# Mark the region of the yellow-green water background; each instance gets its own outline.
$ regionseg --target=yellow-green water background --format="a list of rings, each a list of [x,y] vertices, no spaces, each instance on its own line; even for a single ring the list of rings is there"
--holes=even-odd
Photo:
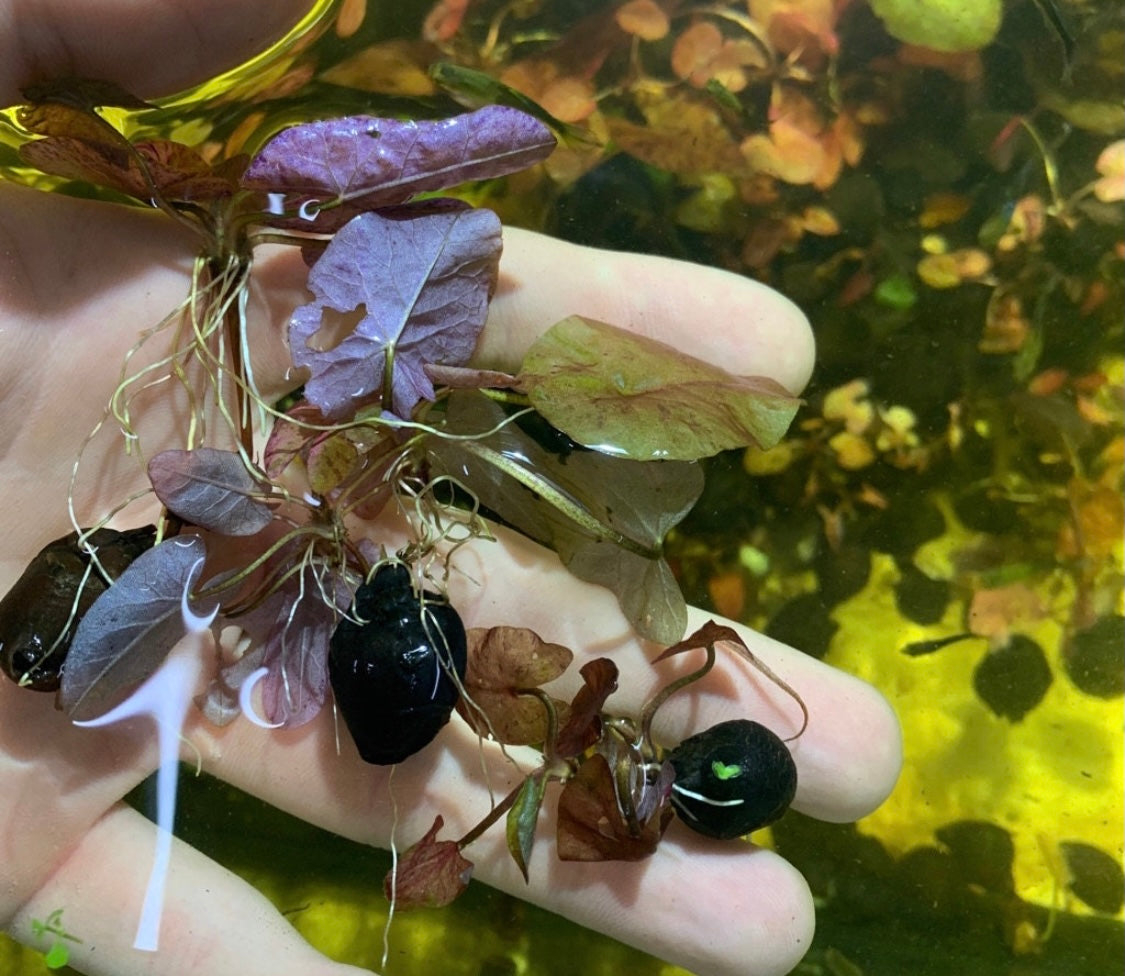
[[[1122,261],[1120,202],[1089,210],[1070,199],[1097,176],[1096,150],[1122,138],[1120,4],[1061,4],[1069,23],[1086,26],[1070,79],[1044,3],[1008,3],[999,37],[960,58],[910,60],[893,40],[867,44],[855,32],[882,29],[869,13],[849,11],[839,56],[781,82],[805,90],[831,121],[848,105],[862,146],[833,179],[765,187],[721,167],[727,149],[702,146],[715,120],[728,132],[766,133],[766,118],[732,118],[720,91],[700,116],[695,157],[662,161],[660,139],[604,162],[576,183],[582,150],[543,171],[477,190],[473,196],[515,222],[595,244],[663,252],[757,274],[799,301],[819,333],[820,365],[788,444],[777,454],[725,456],[710,464],[708,494],[672,547],[688,598],[772,632],[881,688],[903,719],[907,766],[889,802],[855,826],[824,826],[791,813],[766,837],[806,872],[819,902],[818,939],[799,972],[807,974],[1120,973],[1122,825],[1121,579]],[[325,4],[294,35],[258,61],[166,105],[155,124],[179,140],[220,152],[251,149],[291,121],[350,113],[450,114],[456,107],[430,91],[414,66],[437,53],[415,47],[428,3]],[[209,780],[184,777],[179,834],[258,885],[308,938],[333,957],[375,967],[382,951],[385,855],[322,834]],[[389,974],[672,973],[672,968],[477,885],[450,909],[395,919]],[[558,33],[610,3],[548,0],[511,6],[499,36],[544,17]],[[1031,691],[1026,660],[988,685],[978,673],[987,657],[999,661],[1011,633],[1035,643],[1050,683]],[[681,82],[633,102],[631,123],[661,133],[660,99],[680,113],[701,100]],[[1049,235],[1002,245],[1031,194],[1071,208],[1049,216]],[[667,65],[673,39],[704,5],[681,3],[671,37],[642,52],[646,65]],[[993,152],[1006,122],[1021,114],[1032,126],[1008,165]],[[2,942],[0,972],[45,972],[39,954]],[[991,262],[975,277],[931,257],[980,250]],[[917,657],[902,649],[969,630],[977,636]],[[944,146],[926,111],[961,113]],[[995,299],[1004,292],[1020,296],[1023,314],[1003,321]],[[771,5],[730,3],[725,8],[743,19]],[[791,11],[822,13],[832,5],[793,1]],[[1092,847],[1107,860],[1074,855]]]

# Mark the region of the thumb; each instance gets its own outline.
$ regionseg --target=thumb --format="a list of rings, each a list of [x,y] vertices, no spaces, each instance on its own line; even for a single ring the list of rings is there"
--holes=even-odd
[[[143,5],[127,0],[0,0],[0,107],[20,102],[20,89],[32,83],[67,76],[113,81],[142,98],[169,94],[205,80],[242,62],[282,37],[313,5],[312,0],[275,0],[235,3],[224,0],[186,0]]]

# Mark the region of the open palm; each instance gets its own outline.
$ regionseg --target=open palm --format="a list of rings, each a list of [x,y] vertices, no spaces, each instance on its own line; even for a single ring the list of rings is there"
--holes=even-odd
[[[44,697],[0,680],[0,920],[18,938],[31,938],[30,920],[65,905],[67,926],[84,934],[71,963],[90,974],[271,973],[324,974],[351,971],[314,953],[254,889],[185,845],[174,849],[159,953],[138,953],[130,945],[151,859],[154,827],[119,801],[155,767],[155,746],[149,722],[78,730]],[[119,364],[140,333],[181,301],[188,287],[193,241],[158,216],[0,186],[0,482],[6,502],[0,555],[0,593],[8,588],[42,544],[68,531],[67,495],[74,459],[117,383]],[[814,916],[806,885],[792,867],[768,850],[703,841],[675,823],[654,858],[635,864],[569,864],[554,859],[545,825],[526,886],[496,830],[471,847],[477,877],[701,973],[785,973],[808,948]],[[511,369],[537,334],[572,312],[603,319],[677,344],[734,372],[768,374],[795,391],[807,380],[813,350],[806,322],[791,305],[767,290],[732,275],[667,261],[579,249],[527,233],[507,231],[499,288],[478,353],[480,363]],[[110,77],[146,96],[207,76],[269,37],[294,12],[277,3],[239,6],[239,33],[205,11],[218,3],[173,4],[146,18],[147,43],[125,51],[135,41],[110,32],[85,49],[87,23],[65,3],[10,3],[4,16],[25,29],[8,32],[0,48],[0,95],[6,105],[19,99],[13,86],[57,72]],[[524,625],[584,656],[612,656],[626,679],[613,703],[633,710],[676,670],[652,668],[653,648],[635,640],[610,592],[574,580],[550,553],[499,529],[497,542],[477,542],[460,550],[450,596],[469,626]],[[295,731],[271,732],[241,721],[218,730],[193,717],[186,732],[208,771],[300,817],[359,841],[386,844],[393,816],[386,769],[364,765],[348,742],[338,754],[331,711]],[[759,635],[742,631],[750,647],[799,692],[810,710],[809,728],[792,746],[799,770],[798,810],[826,819],[851,820],[876,807],[892,786],[901,756],[897,723],[881,698],[867,686]],[[441,811],[450,837],[466,832],[489,808],[476,737],[456,719],[432,745],[397,768],[394,794],[412,800],[396,836],[414,840]],[[731,665],[713,673],[661,710],[659,738],[670,743],[717,721],[748,714],[786,736],[800,723],[791,700],[744,667]],[[303,296],[304,269],[294,254],[263,250],[256,264],[252,325],[260,378],[281,382],[287,358],[280,327]],[[102,512],[143,484],[142,473],[112,437],[100,437],[85,454],[79,511]],[[157,389],[144,402],[151,452],[163,436],[178,447],[176,403]],[[486,750],[493,788],[502,795],[520,775],[501,757]],[[189,8],[198,57],[185,57],[181,38]],[[128,2],[75,5],[106,10],[104,24]],[[398,530],[390,523],[371,527],[380,542]]]

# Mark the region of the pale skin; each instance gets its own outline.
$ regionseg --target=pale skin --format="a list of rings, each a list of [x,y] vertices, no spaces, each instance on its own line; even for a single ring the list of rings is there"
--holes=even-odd
[[[31,940],[31,921],[64,907],[66,926],[85,940],[71,948],[71,965],[90,975],[342,976],[363,971],[331,961],[308,946],[262,896],[217,864],[177,841],[158,953],[137,952],[131,943],[153,851],[154,827],[119,801],[154,768],[155,746],[151,723],[135,721],[104,729],[77,729],[43,696],[0,680],[0,923],[18,939]],[[8,589],[40,546],[70,530],[65,503],[73,459],[116,383],[119,360],[143,329],[161,319],[185,295],[194,242],[160,215],[48,196],[0,184],[0,485],[6,502],[0,539],[0,594]],[[806,952],[814,929],[812,900],[801,876],[777,855],[753,846],[707,841],[674,822],[655,857],[638,864],[563,864],[553,857],[552,824],[544,818],[526,886],[495,829],[465,852],[476,864],[476,877],[702,974],[783,974]],[[684,264],[579,249],[524,232],[508,230],[499,287],[477,358],[483,364],[511,369],[534,336],[566,314],[581,313],[662,338],[736,372],[769,374],[796,392],[808,379],[814,353],[808,324],[788,301],[745,279]],[[0,104],[16,104],[20,84],[65,73],[110,78],[149,98],[215,74],[262,47],[302,13],[302,2],[139,4],[122,1],[9,3],[0,4]],[[633,638],[609,592],[573,580],[552,555],[502,532],[498,542],[475,544],[459,557],[450,592],[468,625],[519,624],[576,650],[577,660],[611,655],[625,677],[613,704],[627,713],[686,666],[650,665],[657,649]],[[331,708],[318,721],[292,732],[267,731],[240,720],[219,731],[193,716],[186,733],[211,773],[309,821],[365,843],[387,844],[392,820],[387,770],[363,764],[345,734],[338,752]],[[894,784],[902,758],[898,723],[873,688],[741,627],[749,647],[799,691],[811,714],[808,729],[792,746],[801,777],[795,808],[830,821],[850,821],[876,808]],[[426,750],[397,767],[398,842],[419,838],[440,811],[448,839],[460,836],[489,809],[476,739],[456,721]],[[657,733],[668,744],[725,718],[748,715],[789,736],[801,721],[793,701],[740,663],[731,661],[662,710]],[[300,262],[287,251],[261,251],[251,312],[262,377],[281,382],[286,354],[281,333],[287,314],[304,297]],[[103,437],[87,455],[78,506],[101,511],[142,483],[135,464],[118,460],[120,441]],[[152,443],[177,444],[175,407],[158,395],[148,403]],[[505,794],[519,774],[487,747],[484,753],[497,796]],[[377,542],[396,539],[399,526],[375,524],[368,531]]]

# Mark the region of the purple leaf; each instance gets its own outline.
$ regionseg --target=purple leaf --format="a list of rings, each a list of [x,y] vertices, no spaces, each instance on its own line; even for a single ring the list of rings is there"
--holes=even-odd
[[[328,684],[327,660],[330,638],[338,620],[336,607],[324,601],[325,594],[332,598],[332,581],[326,583],[326,593],[322,593],[310,570],[306,569],[302,577],[292,577],[281,592],[282,596],[276,617],[267,637],[264,665],[269,671],[262,685],[263,709],[266,721],[288,727],[299,726],[313,719],[322,708]],[[341,588],[335,598],[348,602],[351,596]]]
[[[227,725],[242,712],[240,696],[244,682],[262,668],[266,673],[261,683],[262,711],[266,723],[292,728],[314,719],[324,702],[328,685],[327,660],[329,642],[342,608],[349,606],[352,596],[336,574],[322,567],[315,571],[323,574],[323,587],[310,568],[292,576],[250,612],[221,620],[221,624],[238,626],[250,640],[250,646],[238,660],[221,669],[204,693],[195,700],[207,718],[218,726]],[[277,563],[294,562],[299,558],[290,548],[280,552]]]
[[[384,406],[405,419],[421,399],[433,399],[435,389],[424,368],[427,363],[461,365],[469,359],[484,321],[497,272],[501,246],[499,219],[490,210],[461,209],[430,212],[406,220],[370,212],[354,219],[336,235],[310,273],[308,282],[316,300],[297,309],[290,320],[289,340],[294,363],[312,372],[305,388],[306,398],[330,419],[344,418],[382,389],[385,350],[393,346],[392,397],[384,397]],[[333,346],[317,337],[323,325],[332,325],[333,313],[360,318],[353,331]]]
[[[243,187],[288,194],[293,199],[286,204],[290,209],[303,202],[343,203],[360,199],[365,210],[399,204],[422,192],[438,190],[473,180],[493,178],[521,170],[547,157],[556,145],[554,137],[545,125],[525,113],[504,106],[490,106],[441,121],[401,121],[363,115],[297,125],[281,132],[262,148],[243,175]],[[313,222],[309,229],[321,229]]]
[[[109,588],[96,601],[79,624],[63,672],[60,693],[60,706],[73,719],[86,719],[101,715],[120,698],[121,693],[152,675],[186,631],[185,617],[203,617],[188,604],[187,595],[206,557],[206,546],[199,536],[182,536],[168,539],[137,557]]]
[[[246,536],[255,534],[269,524],[273,517],[272,508],[260,499],[265,489],[253,478],[237,453],[210,448],[199,448],[194,450],[167,450],[156,455],[148,462],[148,474],[156,495],[169,511],[196,526],[230,536]]]

